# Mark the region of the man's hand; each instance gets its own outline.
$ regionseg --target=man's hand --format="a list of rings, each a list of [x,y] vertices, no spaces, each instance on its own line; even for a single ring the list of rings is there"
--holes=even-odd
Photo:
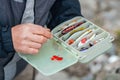
[[[12,36],[13,44],[14,48],[16,51],[17,52],[28,54],[34,54],[38,53],[40,48],[41,48],[42,44],[46,42],[47,40],[48,39],[52,37],[52,36],[49,29],[44,28],[41,26],[28,23],[29,24],[24,24],[18,25],[12,28]]]

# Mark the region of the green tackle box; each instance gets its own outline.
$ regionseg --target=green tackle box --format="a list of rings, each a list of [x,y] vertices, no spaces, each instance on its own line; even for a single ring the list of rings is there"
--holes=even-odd
[[[86,63],[89,62],[94,59],[98,56],[102,54],[106,51],[112,47],[112,43],[111,43],[114,39],[110,34],[110,33],[104,30],[98,26],[94,24],[88,20],[82,17],[78,16],[61,24],[57,26],[52,30],[53,38],[48,40],[42,47],[39,52],[39,53],[34,55],[30,55],[26,54],[18,53],[20,57],[27,61],[30,64],[39,71],[43,74],[47,76],[51,75],[68,67],[78,62],[82,63]],[[87,45],[89,44],[90,40],[86,43],[80,46],[78,46],[79,43],[82,38],[86,36],[85,35],[83,36],[81,35],[90,29],[94,29],[92,28],[96,29],[92,32],[94,33],[98,33],[96,37],[95,35],[91,40],[93,41],[98,40],[100,41],[94,44],[94,45],[90,47],[85,50],[82,51],[81,48],[86,47],[84,46],[88,47]],[[63,58],[59,61],[60,60],[54,60],[50,59],[55,55],[62,57]],[[71,40],[72,38],[75,39],[74,43],[72,44],[68,44],[70,38]],[[65,28],[67,30],[65,31],[72,30],[66,33],[62,33]],[[76,31],[78,30],[76,29],[81,27],[84,27],[84,29],[78,29],[81,31]],[[77,25],[74,24],[79,23],[81,24],[77,24],[78,27],[75,27]],[[71,25],[71,28],[67,29],[66,28],[70,27]],[[72,29],[72,25],[74,28],[75,29]],[[83,22],[82,25],[80,22]],[[73,34],[73,30],[75,30],[74,32]],[[70,34],[71,32],[71,36]],[[103,40],[100,40],[101,39]]]

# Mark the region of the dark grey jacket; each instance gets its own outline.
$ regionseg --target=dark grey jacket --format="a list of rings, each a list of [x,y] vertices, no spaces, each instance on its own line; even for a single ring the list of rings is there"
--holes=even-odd
[[[0,0],[0,67],[5,66],[10,60],[12,58],[13,53],[15,53],[15,51],[13,45],[11,34],[11,29],[12,27],[21,23],[21,21],[25,7],[26,3],[26,0],[22,0],[18,2],[18,0]],[[35,0],[35,22],[33,23],[40,25],[46,25],[51,29],[55,28],[54,27],[62,22],[72,18],[76,16],[82,16],[81,14],[79,1],[77,0]],[[10,54],[11,52],[12,54]]]

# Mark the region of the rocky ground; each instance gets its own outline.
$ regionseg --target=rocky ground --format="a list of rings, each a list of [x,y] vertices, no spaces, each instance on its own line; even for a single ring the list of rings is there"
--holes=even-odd
[[[87,1],[83,0],[80,0],[81,4],[82,10],[83,15],[88,19],[92,21],[98,25],[107,29],[112,32],[115,30],[118,30],[116,29],[120,28],[120,13],[119,15],[120,10],[119,6],[120,2],[120,0],[91,0]]]
[[[41,75],[43,74],[37,73],[36,78],[35,80],[119,80],[120,78],[120,60],[119,56],[116,55],[116,48],[114,45],[113,47],[110,51],[106,52],[109,54],[107,55],[103,55],[99,57],[90,63],[88,64],[82,64],[78,63],[60,72],[48,77]],[[120,0],[80,0],[81,4],[82,13],[84,17],[88,19],[94,23],[100,26],[110,32],[115,36],[115,31],[120,29],[120,16],[119,11],[120,13],[119,3],[120,5]],[[32,70],[34,70],[30,67],[32,66],[28,66],[24,72],[18,77],[14,80],[32,80]]]

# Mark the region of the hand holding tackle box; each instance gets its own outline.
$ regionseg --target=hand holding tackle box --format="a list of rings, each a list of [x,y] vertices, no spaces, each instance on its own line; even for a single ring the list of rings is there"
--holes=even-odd
[[[44,44],[37,55],[33,55],[23,54],[19,53],[20,56],[24,59],[30,64],[43,74],[46,75],[51,75],[72,65],[78,62],[78,61],[82,63],[86,63],[92,60],[98,56],[102,54],[106,51],[111,48],[112,44],[113,38],[108,32],[99,27],[88,20],[82,17],[80,17],[78,16],[61,24],[57,26],[52,30],[53,36],[53,38],[47,41],[48,42]]]

